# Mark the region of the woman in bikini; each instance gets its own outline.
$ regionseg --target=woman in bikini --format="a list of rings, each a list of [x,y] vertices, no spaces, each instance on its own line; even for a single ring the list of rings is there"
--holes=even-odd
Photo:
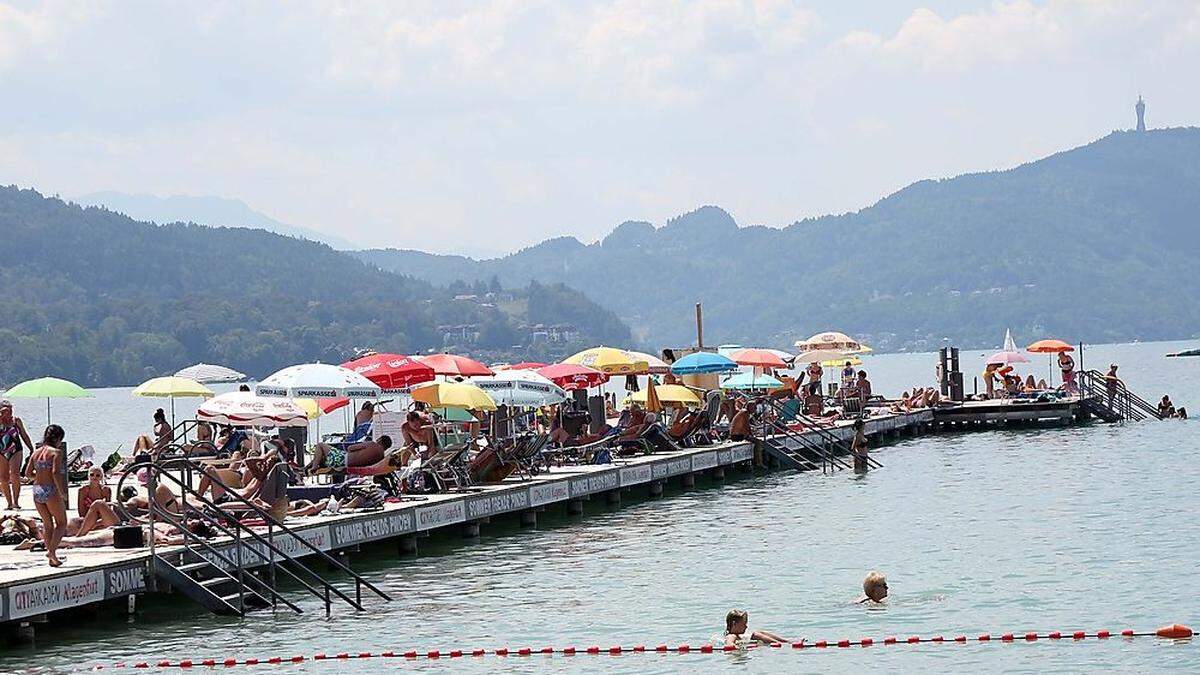
[[[88,473],[88,482],[79,489],[77,496],[78,515],[85,518],[93,503],[98,501],[107,502],[112,501],[112,489],[105,484],[105,475],[102,468],[93,466]]]
[[[52,424],[46,428],[42,444],[31,455],[31,466],[34,472],[33,495],[36,508],[43,523],[43,539],[49,563],[54,568],[63,564],[56,554],[59,542],[65,534],[67,519],[64,499],[58,494],[57,479],[61,475],[65,482],[65,471],[59,453],[58,446],[64,437],[64,431],[60,426]]]
[[[23,444],[31,450],[34,448],[21,418],[14,416],[12,404],[8,399],[0,399],[0,485],[7,503],[7,510],[19,510],[19,497],[21,485],[21,471],[23,456]]]

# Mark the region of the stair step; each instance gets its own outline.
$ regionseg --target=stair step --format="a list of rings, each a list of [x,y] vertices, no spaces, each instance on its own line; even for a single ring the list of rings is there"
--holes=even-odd
[[[180,571],[190,575],[193,572],[214,567],[211,563],[206,560],[206,561],[189,563],[176,566]]]
[[[236,580],[223,576],[216,577],[204,580],[198,582],[200,586],[204,587],[210,590],[216,587],[229,584],[237,584]]]

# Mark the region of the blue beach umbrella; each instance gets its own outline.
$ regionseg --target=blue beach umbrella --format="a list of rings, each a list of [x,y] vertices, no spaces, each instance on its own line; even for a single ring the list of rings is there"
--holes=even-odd
[[[755,389],[776,389],[782,387],[783,383],[779,380],[773,377],[748,371],[743,371],[729,377],[722,381],[720,385],[722,389],[754,390]]]
[[[738,364],[732,360],[716,353],[706,352],[696,352],[683,357],[678,360],[671,365],[671,372],[677,375],[690,375],[727,372],[738,370]]]

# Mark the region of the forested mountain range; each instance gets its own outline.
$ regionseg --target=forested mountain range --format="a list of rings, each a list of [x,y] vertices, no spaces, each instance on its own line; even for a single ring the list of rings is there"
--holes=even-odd
[[[25,189],[0,186],[0,386],[43,375],[66,377],[84,385],[134,384],[200,361],[221,363],[260,378],[285,365],[310,361],[342,362],[360,348],[412,353],[446,348],[498,359],[538,357],[597,342],[628,342],[629,328],[578,292],[554,283],[522,283],[519,288],[504,288],[494,280],[445,287],[383,271],[322,244],[254,229],[207,227],[184,222],[156,226],[99,207],[84,208]],[[531,341],[538,324],[569,324],[571,329],[553,332],[553,343]]]
[[[1200,128],[1179,128],[1137,132],[1116,132],[1087,145],[1006,170],[917,182],[858,212],[803,220],[783,228],[741,227],[722,209],[708,205],[656,227],[646,222],[623,222],[601,241],[586,245],[571,237],[549,240],[502,258],[481,260],[393,249],[358,252],[360,258],[381,267],[438,283],[496,278],[509,286],[535,280],[571,284],[627,321],[643,345],[688,344],[694,339],[693,303],[704,302],[707,341],[784,346],[819,330],[836,329],[862,336],[881,349],[933,348],[947,341],[964,346],[995,346],[1007,326],[1029,340],[1047,335],[1091,341],[1181,338],[1200,332],[1200,283],[1195,272],[1200,236]]]

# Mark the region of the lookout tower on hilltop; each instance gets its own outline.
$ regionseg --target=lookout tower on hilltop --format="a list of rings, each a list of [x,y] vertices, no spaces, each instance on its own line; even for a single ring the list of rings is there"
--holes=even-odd
[[[1144,119],[1144,115],[1146,106],[1144,100],[1140,94],[1138,100],[1135,105],[1135,109],[1137,117],[1137,125],[1136,130],[1139,132],[1145,132],[1146,130]]]

